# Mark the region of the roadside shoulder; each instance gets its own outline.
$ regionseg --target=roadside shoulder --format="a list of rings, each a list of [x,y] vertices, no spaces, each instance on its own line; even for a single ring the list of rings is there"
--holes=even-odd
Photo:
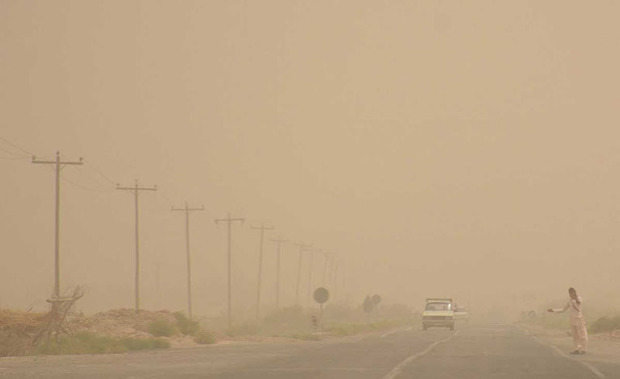
[[[594,362],[600,362],[616,364],[620,364],[620,338],[611,338],[606,334],[590,334],[589,337],[587,354],[583,356],[579,356],[579,359]],[[557,348],[562,351],[568,352],[574,349],[572,339],[568,330],[550,329],[546,329],[542,327],[534,325],[519,324],[518,327],[525,331],[526,334],[545,342]]]

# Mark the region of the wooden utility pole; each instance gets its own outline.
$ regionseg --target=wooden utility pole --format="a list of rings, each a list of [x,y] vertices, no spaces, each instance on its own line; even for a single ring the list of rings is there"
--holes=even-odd
[[[186,227],[186,243],[187,265],[187,279],[188,301],[188,314],[189,320],[192,320],[192,305],[191,282],[191,263],[190,248],[189,225],[189,216],[190,212],[197,211],[204,211],[204,205],[200,208],[189,208],[187,201],[185,204],[185,208],[177,208],[171,207],[171,211],[185,211]]]
[[[327,270],[330,259],[331,257],[332,259],[334,255],[333,253],[323,252],[325,260],[324,262],[324,266],[322,282],[323,287],[326,287],[327,285],[326,278],[327,280]]]
[[[262,270],[263,252],[264,230],[273,230],[275,227],[267,227],[263,224],[259,227],[251,227],[251,229],[256,229],[260,230],[260,236],[259,259],[258,268],[257,291],[256,317],[257,322],[259,320],[260,312],[260,298],[261,292]]]
[[[339,291],[338,286],[338,271],[341,261],[335,260],[334,258],[334,261],[332,271],[332,282],[334,287],[333,290],[333,294],[332,298],[335,300],[338,295]]]
[[[56,300],[60,298],[60,223],[60,173],[63,168],[68,165],[83,165],[83,161],[82,157],[78,162],[61,161],[59,151],[57,151],[55,161],[38,161],[34,155],[32,158],[32,163],[37,164],[49,164],[55,166],[55,187],[56,191],[55,202],[55,281],[52,299]]]
[[[288,240],[284,240],[280,237],[277,239],[273,239],[271,240],[277,243],[277,252],[276,275],[276,309],[279,309],[280,299],[280,274],[281,248],[281,244],[285,242],[288,242]]]
[[[223,219],[216,219],[215,221],[217,225],[221,222],[226,222],[228,231],[227,235],[228,257],[228,328],[230,329],[232,326],[232,309],[231,279],[231,268],[232,264],[231,245],[231,223],[237,221],[242,223],[246,220],[243,218],[231,218],[230,213],[229,213],[227,218]]]
[[[302,265],[303,253],[305,249],[311,247],[311,245],[307,245],[300,243],[294,245],[299,246],[299,256],[298,271],[296,289],[296,296],[295,305],[299,307],[299,296],[301,277],[301,271]]]
[[[307,308],[310,308],[312,295],[312,287],[313,261],[314,251],[319,252],[322,250],[316,249],[311,249],[307,251],[310,253],[309,258],[308,271],[308,276],[307,297]]]
[[[138,181],[136,178],[134,187],[122,187],[117,185],[117,190],[121,190],[130,191],[134,193],[135,212],[135,281],[134,285],[135,289],[135,311],[138,312],[139,310],[139,282],[140,266],[139,243],[139,203],[138,201],[140,193],[144,191],[156,191],[158,186],[150,187],[141,187],[138,185]]]

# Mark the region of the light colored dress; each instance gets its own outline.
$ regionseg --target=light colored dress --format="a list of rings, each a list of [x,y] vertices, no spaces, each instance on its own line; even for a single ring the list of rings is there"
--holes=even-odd
[[[577,300],[570,298],[566,305],[560,309],[553,309],[553,313],[562,313],[569,310],[569,322],[576,350],[584,351],[585,352],[587,348],[588,338],[585,321],[582,312],[582,306],[581,297],[577,296]]]

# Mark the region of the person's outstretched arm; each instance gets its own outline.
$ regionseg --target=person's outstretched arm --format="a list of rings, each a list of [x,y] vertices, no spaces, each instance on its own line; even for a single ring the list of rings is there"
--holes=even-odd
[[[559,309],[548,309],[548,312],[555,313],[562,313],[566,311],[570,306],[570,299],[563,308]]]

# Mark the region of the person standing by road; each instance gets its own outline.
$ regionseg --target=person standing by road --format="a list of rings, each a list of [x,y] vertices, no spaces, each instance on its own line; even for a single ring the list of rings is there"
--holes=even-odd
[[[569,354],[585,354],[587,348],[588,338],[585,322],[582,312],[582,301],[580,296],[578,296],[576,290],[572,287],[568,289],[570,299],[562,309],[548,309],[548,312],[555,313],[562,313],[570,309],[569,317],[570,327],[576,349]]]

